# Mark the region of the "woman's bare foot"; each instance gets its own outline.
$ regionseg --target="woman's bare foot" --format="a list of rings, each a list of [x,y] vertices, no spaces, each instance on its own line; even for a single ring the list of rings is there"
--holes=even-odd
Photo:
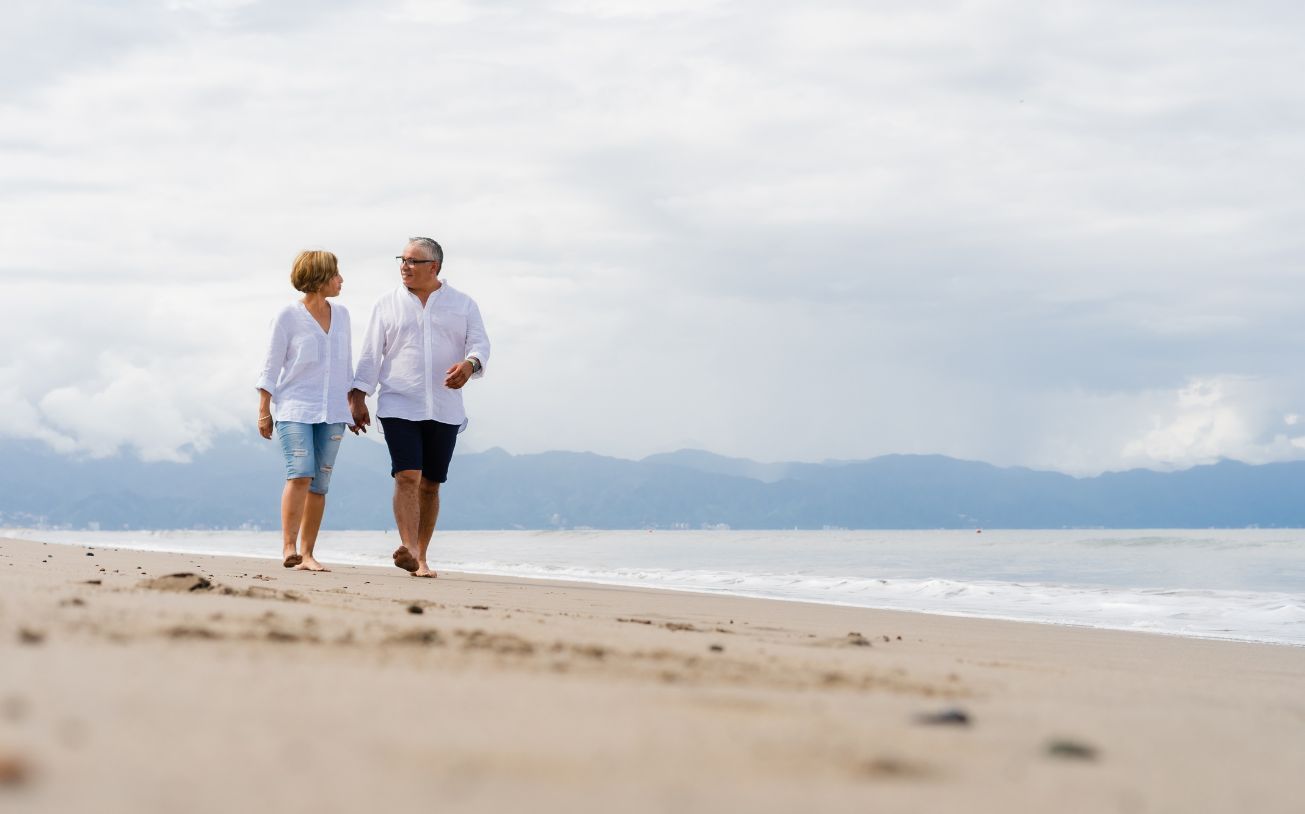
[[[300,564],[295,566],[295,570],[305,570],[321,572],[327,572],[331,571],[314,558],[310,556],[304,556]]]
[[[435,578],[439,575],[436,572],[432,570],[423,562],[418,564],[418,567],[416,571],[411,574],[415,577]]]
[[[418,563],[411,553],[406,547],[401,545],[393,554],[394,564],[398,567],[410,572],[414,572],[418,570]]]
[[[283,547],[283,567],[288,568],[293,568],[299,565],[304,560],[297,552],[294,547]]]

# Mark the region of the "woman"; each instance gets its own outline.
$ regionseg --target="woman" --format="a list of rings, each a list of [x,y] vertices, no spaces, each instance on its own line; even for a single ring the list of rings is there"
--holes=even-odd
[[[274,319],[266,357],[257,385],[259,392],[258,430],[268,440],[275,432],[283,453],[287,478],[281,501],[284,567],[301,570],[328,571],[313,556],[333,467],[346,424],[351,420],[347,396],[353,378],[349,315],[345,308],[327,301],[341,292],[342,280],[335,255],[324,251],[302,251],[295,259],[290,276],[291,284],[305,296],[282,309]]]

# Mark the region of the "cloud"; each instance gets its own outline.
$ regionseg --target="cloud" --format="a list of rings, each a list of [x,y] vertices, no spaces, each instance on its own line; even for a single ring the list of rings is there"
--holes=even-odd
[[[556,446],[635,456],[691,444],[761,460],[844,458],[923,451],[1081,472],[1128,466],[1173,466],[1226,454],[1264,461],[1298,454],[1284,416],[1302,411],[1295,349],[1305,342],[1295,304],[1305,296],[1300,76],[1305,10],[1282,2],[1031,6],[1012,2],[905,4],[659,3],[281,3],[195,0],[101,14],[92,3],[54,2],[13,14],[1,63],[15,68],[0,98],[0,282],[4,287],[5,375],[23,417],[2,430],[97,455],[124,447],[154,458],[181,457],[249,419],[254,369],[268,318],[294,294],[285,283],[291,258],[306,246],[336,251],[359,333],[372,302],[395,281],[391,258],[408,234],[435,234],[448,250],[447,276],[481,302],[496,349],[487,377],[468,392],[473,425],[463,445],[531,452]]]

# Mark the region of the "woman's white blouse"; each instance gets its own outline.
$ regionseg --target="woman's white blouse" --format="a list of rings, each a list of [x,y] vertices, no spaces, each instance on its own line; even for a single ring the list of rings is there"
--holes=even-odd
[[[275,420],[308,423],[352,423],[347,396],[353,377],[350,318],[346,308],[329,303],[332,313],[329,332],[324,332],[302,302],[286,306],[273,319],[267,352],[256,387],[271,393],[273,405],[272,413]]]

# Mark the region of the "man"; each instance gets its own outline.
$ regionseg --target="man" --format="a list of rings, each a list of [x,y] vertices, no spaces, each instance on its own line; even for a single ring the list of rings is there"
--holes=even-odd
[[[472,299],[439,279],[443,257],[442,247],[429,237],[412,237],[399,257],[401,284],[376,302],[363,342],[349,398],[353,422],[364,431],[371,421],[365,399],[380,384],[377,412],[390,453],[394,483],[393,510],[402,545],[393,553],[394,564],[419,577],[437,577],[426,561],[439,510],[439,489],[446,478],[457,435],[467,425],[461,389],[470,379],[481,377],[489,357],[490,345],[478,307]]]

